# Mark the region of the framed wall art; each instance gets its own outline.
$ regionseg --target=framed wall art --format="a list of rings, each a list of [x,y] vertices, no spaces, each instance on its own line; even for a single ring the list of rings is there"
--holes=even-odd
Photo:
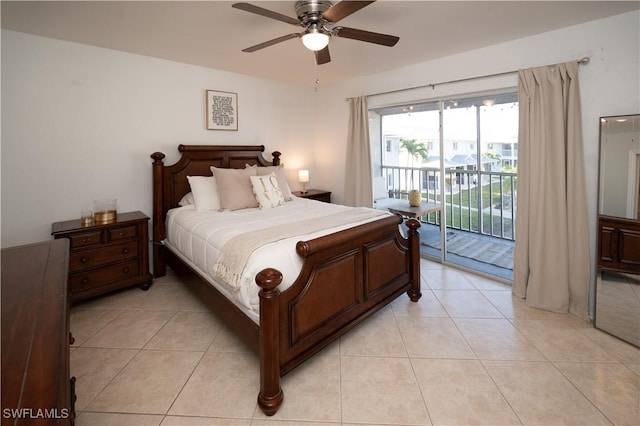
[[[226,92],[210,90],[206,90],[206,126],[208,130],[238,130],[238,116],[237,93]]]

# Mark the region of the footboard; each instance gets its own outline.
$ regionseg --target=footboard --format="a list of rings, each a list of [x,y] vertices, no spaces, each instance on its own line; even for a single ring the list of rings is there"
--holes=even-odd
[[[265,269],[255,278],[260,288],[260,335],[261,389],[257,400],[263,411],[268,415],[274,414],[282,402],[283,394],[280,385],[280,377],[341,336],[406,291],[413,302],[420,298],[419,236],[419,222],[413,219],[408,221],[408,238],[403,237],[398,226],[403,220],[399,215],[386,218],[312,240],[298,243],[296,252],[305,260],[299,277],[291,287],[281,293],[277,287],[282,280],[281,274],[275,269]]]

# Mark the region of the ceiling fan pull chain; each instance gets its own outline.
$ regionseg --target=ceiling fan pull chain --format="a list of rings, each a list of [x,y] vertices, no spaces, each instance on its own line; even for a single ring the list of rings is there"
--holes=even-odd
[[[314,91],[316,91],[317,92],[319,87],[320,81],[319,77],[318,76],[318,65],[316,61],[315,66],[315,82]]]

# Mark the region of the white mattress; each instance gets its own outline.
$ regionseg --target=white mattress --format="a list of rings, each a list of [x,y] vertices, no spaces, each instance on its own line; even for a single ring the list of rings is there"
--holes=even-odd
[[[377,219],[362,220],[348,225],[338,226],[309,234],[284,239],[264,246],[253,252],[242,273],[240,290],[235,291],[223,283],[217,282],[212,275],[214,265],[224,244],[232,238],[243,233],[264,229],[275,226],[289,227],[291,223],[299,220],[325,216],[343,211],[350,207],[294,197],[291,201],[275,208],[261,210],[257,208],[221,212],[209,211],[196,211],[192,205],[169,210],[167,217],[167,238],[163,243],[206,278],[257,323],[259,319],[259,288],[255,282],[255,276],[263,269],[269,267],[279,270],[283,275],[283,282],[278,288],[282,291],[289,287],[296,279],[301,269],[302,260],[295,251],[296,242],[308,240]]]

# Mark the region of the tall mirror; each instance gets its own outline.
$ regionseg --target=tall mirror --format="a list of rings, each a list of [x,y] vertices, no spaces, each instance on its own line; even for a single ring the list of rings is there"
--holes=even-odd
[[[632,344],[640,347],[640,115],[601,117],[600,123],[599,211],[598,226],[598,266],[596,296],[595,326]]]

